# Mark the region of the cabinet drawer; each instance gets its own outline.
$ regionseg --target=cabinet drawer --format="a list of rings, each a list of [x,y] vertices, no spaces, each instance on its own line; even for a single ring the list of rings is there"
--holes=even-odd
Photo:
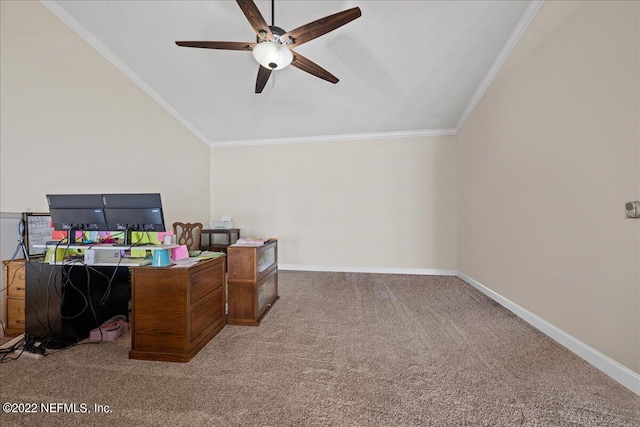
[[[9,279],[7,282],[7,296],[10,297],[20,298],[25,299],[25,280],[19,280],[16,278],[12,283]]]
[[[191,332],[190,336],[193,343],[207,328],[215,323],[219,319],[224,319],[224,308],[222,291],[220,293],[199,308],[191,313]]]
[[[220,263],[212,268],[199,271],[192,276],[191,281],[191,302],[192,304],[196,303],[205,296],[211,292],[216,290],[222,288],[222,284],[224,275],[223,267],[224,263]]]
[[[24,329],[25,321],[25,299],[7,298],[7,310],[8,328],[13,329]]]
[[[24,262],[15,262],[6,263],[6,276],[7,296],[22,298],[25,298],[25,266]]]

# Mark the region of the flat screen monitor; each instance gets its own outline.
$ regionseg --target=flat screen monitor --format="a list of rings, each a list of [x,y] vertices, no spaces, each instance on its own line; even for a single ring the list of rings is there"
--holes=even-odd
[[[164,232],[165,230],[161,198],[160,193],[146,193],[138,194],[130,193],[128,194],[103,194],[102,197],[105,210],[105,215],[108,226],[111,231],[121,231],[125,232],[125,245],[131,245],[131,231],[156,232]]]
[[[75,243],[75,231],[109,231],[106,220],[102,200],[101,194],[47,194],[47,199],[53,227],[58,231],[68,231],[68,243]]]

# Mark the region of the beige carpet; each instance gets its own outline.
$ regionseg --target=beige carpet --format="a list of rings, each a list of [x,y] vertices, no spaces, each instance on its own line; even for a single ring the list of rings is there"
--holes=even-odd
[[[111,413],[0,414],[0,425],[58,426],[62,425],[189,426],[640,426],[640,398],[457,278],[449,277],[299,272],[280,272],[280,299],[259,327],[228,326],[188,364],[128,360],[129,336],[115,342],[77,346],[38,360],[25,358],[0,366],[0,394],[2,402],[68,403],[109,405]]]

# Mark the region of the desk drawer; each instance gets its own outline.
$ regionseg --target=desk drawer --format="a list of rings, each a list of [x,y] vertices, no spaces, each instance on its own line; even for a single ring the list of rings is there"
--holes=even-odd
[[[8,323],[7,327],[10,329],[17,329],[24,330],[25,324],[25,299],[7,298],[7,317]]]
[[[24,280],[17,280],[17,279],[12,282],[7,282],[8,287],[7,288],[7,297],[11,297],[25,299],[25,291],[26,289]]]
[[[25,298],[25,263],[22,261],[18,262],[15,261],[6,263],[6,275],[7,295],[9,297]]]
[[[210,269],[204,269],[195,273],[191,278],[191,302],[192,304],[197,302],[209,293],[217,289],[222,288],[222,283],[224,275],[223,272],[223,262]]]
[[[222,291],[217,294],[217,295],[199,308],[191,313],[191,332],[190,336],[192,342],[197,339],[207,328],[215,323],[218,319],[222,319],[224,316],[224,308]]]

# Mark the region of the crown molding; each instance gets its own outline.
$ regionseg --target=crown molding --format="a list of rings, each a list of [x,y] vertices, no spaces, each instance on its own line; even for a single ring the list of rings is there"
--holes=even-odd
[[[456,134],[460,132],[473,111],[486,91],[489,87],[516,45],[530,24],[542,4],[544,0],[532,0],[529,4],[513,31],[484,78],[468,104],[457,124],[456,128]]]
[[[393,138],[425,137],[426,136],[448,136],[457,135],[456,129],[436,129],[434,130],[402,131],[392,132],[363,133],[304,137],[292,137],[282,138],[260,139],[212,142],[208,145],[213,148],[264,145],[281,144],[312,143],[357,140],[386,139]]]
[[[130,68],[112,51],[101,42],[85,27],[81,24],[55,0],[40,0],[41,3],[75,32],[91,46],[108,60],[168,112],[181,123],[204,143],[208,145],[210,140],[203,134],[190,122],[182,115],[169,103],[146,83],[141,77]]]

